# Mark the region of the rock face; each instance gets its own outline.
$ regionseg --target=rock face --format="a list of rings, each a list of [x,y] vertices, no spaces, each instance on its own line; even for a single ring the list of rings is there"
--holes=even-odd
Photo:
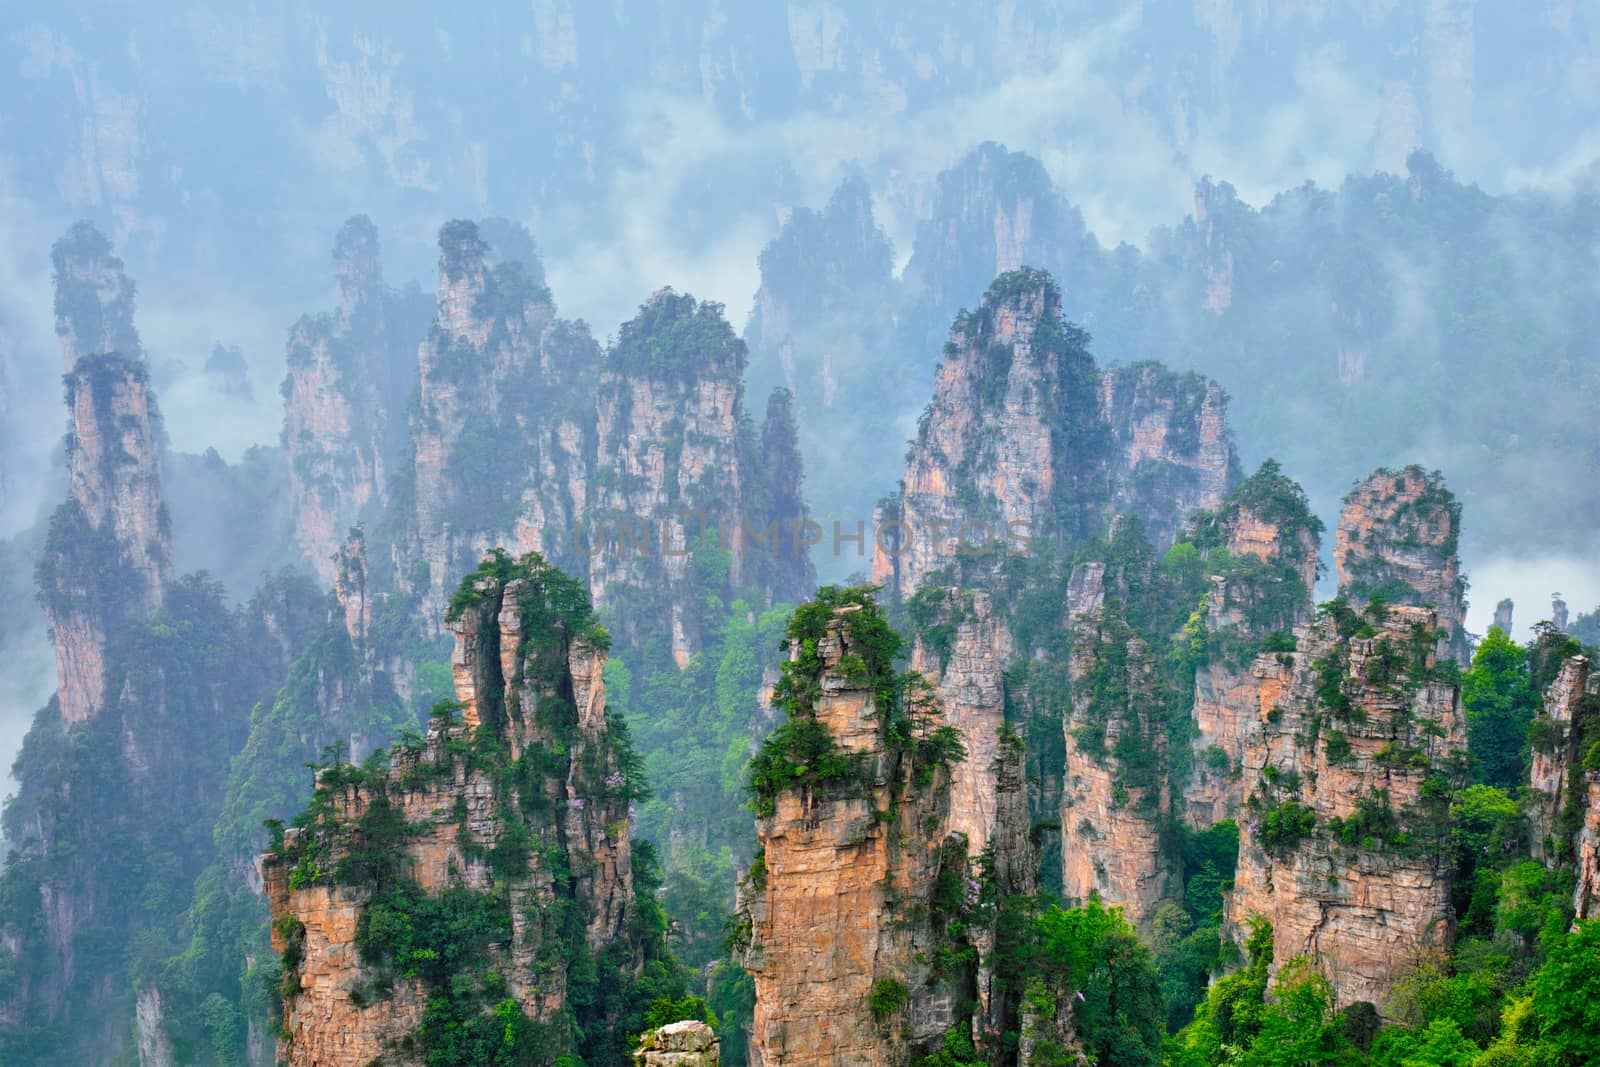
[[[1138,517],[1153,544],[1171,544],[1193,511],[1216,508],[1241,475],[1226,421],[1227,397],[1220,386],[1192,372],[1180,375],[1153,362],[1106,370],[1100,381],[1100,413],[1113,434],[1112,499],[1116,514]]]
[[[842,182],[821,212],[800,207],[786,220],[778,237],[763,250],[759,261],[761,281],[745,338],[751,351],[764,366],[752,367],[752,377],[777,383],[797,394],[806,410],[832,408],[859,380],[860,371],[842,358],[853,353],[839,350],[841,338],[812,337],[815,323],[881,315],[893,274],[893,253],[889,241],[874,219],[870,188],[859,175]]]
[[[583,324],[557,319],[548,288],[520,261],[495,262],[475,223],[455,220],[441,229],[437,308],[433,324],[420,349],[420,403],[412,425],[415,470],[413,539],[401,577],[411,582],[410,562],[426,563],[426,577],[420,581],[424,612],[436,624],[443,612],[447,576],[465,571],[486,548],[501,544],[516,552],[541,551],[578,574],[568,533],[588,504],[594,392],[601,352]]]
[[[1170,817],[1164,690],[1153,655],[1115,610],[1104,606],[1073,619],[1071,669],[1072,705],[1065,719],[1066,759],[1061,813],[1064,895],[1080,902],[1094,895],[1126,909],[1130,921],[1142,926],[1162,900],[1177,895],[1178,859],[1167,845],[1163,830]]]
[[[1082,334],[1060,320],[1060,294],[1047,274],[1023,269],[998,278],[977,311],[957,318],[936,379],[934,395],[908,459],[902,497],[878,514],[873,579],[908,598],[936,571],[952,565],[960,549],[998,542],[1021,551],[1035,537],[1081,537],[1090,527],[1104,498],[1104,470],[1108,449],[1095,398],[1095,371]]]
[[[68,723],[85,721],[101,709],[106,701],[107,643],[120,623],[145,616],[159,604],[173,576],[171,530],[160,487],[161,426],[133,319],[135,288],[107,239],[88,223],[80,221],[53,248],[56,327],[67,372],[69,501],[54,516],[42,570],[41,600],[51,627],[56,656],[60,715]],[[108,565],[115,576],[98,573]]]
[[[557,1047],[571,1044],[568,965],[578,950],[569,937],[596,956],[627,940],[633,899],[628,821],[630,790],[622,751],[608,731],[600,672],[605,657],[579,586],[533,556],[516,565],[503,555],[488,560],[455,597],[452,617],[459,716],[435,716],[424,741],[398,747],[390,765],[368,772],[338,765],[320,773],[312,821],[289,831],[262,864],[273,921],[274,947],[285,953],[285,1063],[323,1067],[361,1067],[380,1057],[420,1063],[418,1027],[432,986],[449,979],[401,959],[366,933],[363,918],[398,892],[475,903],[497,930],[476,950],[524,1017],[549,1028]],[[505,773],[513,766],[535,768],[512,784]],[[486,726],[495,743],[484,750],[482,730]]]
[[[621,331],[617,345],[608,353],[599,392],[597,469],[609,472],[596,491],[596,510],[605,542],[591,563],[591,589],[598,602],[637,600],[651,588],[670,590],[668,618],[648,617],[630,611],[623,630],[632,637],[649,625],[671,633],[672,655],[681,667],[701,644],[697,618],[692,617],[685,598],[694,553],[726,552],[731,575],[737,575],[746,551],[742,531],[744,489],[751,472],[739,448],[738,429],[744,414],[741,381],[745,350],[725,321],[719,305],[699,303],[689,296],[661,289]]]
[[[1196,670],[1190,769],[1184,786],[1185,818],[1197,830],[1236,816],[1246,793],[1239,783],[1245,749],[1257,737],[1263,704],[1275,704],[1279,696],[1270,671],[1262,671],[1251,653],[1271,633],[1287,637],[1294,627],[1310,621],[1322,523],[1311,514],[1304,492],[1269,463],[1235,490],[1216,512],[1201,515],[1193,522],[1195,540],[1208,552],[1209,590],[1201,610],[1208,653]]]
[[[961,731],[968,757],[952,769],[950,829],[965,836],[972,855],[980,854],[990,843],[1000,814],[997,772],[1006,728],[1006,673],[1014,653],[1011,635],[1002,615],[995,611],[992,595],[979,589],[960,593],[946,590],[940,613],[954,629],[944,649],[934,649],[932,639],[923,635],[913,647],[912,668],[938,680],[939,703],[947,721]],[[1021,826],[1028,826],[1025,811]]]
[[[805,510],[799,494],[799,463],[793,419],[785,395],[777,395],[759,443],[742,428],[746,419],[741,381],[747,353],[716,305],[667,290],[658,291],[621,330],[616,343],[607,353],[598,391],[596,472],[591,522],[582,529],[593,597],[615,608],[620,632],[632,643],[647,633],[670,633],[672,658],[682,667],[704,645],[695,572],[724,570],[733,588],[758,582],[780,599],[797,599],[810,586],[809,556],[798,535]]]
[[[1441,632],[1440,651],[1465,663],[1471,653],[1465,632],[1465,586],[1457,554],[1461,509],[1439,474],[1414,465],[1400,471],[1378,470],[1345,497],[1338,526],[1334,554],[1341,593],[1357,604],[1379,595],[1388,603],[1429,607],[1435,611]]]
[[[720,1045],[713,1030],[703,1022],[689,1020],[666,1025],[644,1035],[632,1057],[639,1067],[719,1067],[721,1062]]]
[[[807,605],[791,627],[792,651],[775,695],[790,717],[773,737],[781,743],[795,723],[817,732],[825,749],[836,754],[833,773],[767,780],[756,829],[762,852],[741,893],[741,912],[750,925],[744,965],[755,978],[756,1004],[751,1034],[752,1060],[769,1067],[797,1064],[834,1066],[908,1064],[913,1049],[933,1042],[956,1021],[957,998],[936,980],[931,963],[947,939],[953,901],[936,899],[935,889],[945,864],[955,864],[965,884],[966,848],[949,830],[948,772],[934,765],[919,775],[906,748],[891,744],[888,719],[900,711],[885,705],[884,673],[890,668],[878,642],[881,613],[871,601]],[[770,741],[754,772],[759,776],[771,745]]]
[[[67,379],[71,426],[68,441],[70,497],[54,517],[41,573],[41,600],[51,626],[58,669],[58,701],[62,718],[69,723],[87,720],[105,706],[106,644],[121,623],[143,617],[160,604],[173,575],[170,523],[161,497],[159,468],[160,424],[144,364],[118,355],[92,355],[80,359]],[[108,584],[98,568],[112,566],[116,579]]]
[[[1157,543],[1165,545],[1194,508],[1216,508],[1238,475],[1221,389],[1197,376],[1177,376],[1149,363],[1099,374],[1086,348],[1086,335],[1061,319],[1060,293],[1047,273],[1023,268],[996,279],[978,310],[957,318],[906,468],[903,493],[895,505],[880,511],[872,578],[910,597],[933,572],[953,564],[962,551],[998,542],[1023,556],[1048,547],[1069,546],[1103,532],[1112,511],[1139,518]]]
[[[1527,807],[1531,854],[1551,868],[1568,867],[1576,872],[1573,904],[1579,918],[1591,917],[1600,906],[1600,772],[1588,755],[1600,730],[1600,678],[1585,655],[1567,657],[1543,694],[1543,706],[1535,721]]]
[[[1228,926],[1241,944],[1250,922],[1265,918],[1274,928],[1274,967],[1297,955],[1308,955],[1333,984],[1338,1004],[1368,1000],[1384,1010],[1396,980],[1430,947],[1448,944],[1453,928],[1448,857],[1448,782],[1462,777],[1466,741],[1457,687],[1435,672],[1434,614],[1424,608],[1395,607],[1379,621],[1334,611],[1295,631],[1296,651],[1262,653],[1255,660],[1259,716],[1243,753],[1242,777],[1249,794],[1244,807],[1238,870],[1227,912]]]
[[[416,381],[416,349],[426,327],[426,302],[413,290],[401,294],[383,283],[377,230],[365,215],[346,221],[336,238],[333,256],[339,303],[334,312],[303,317],[291,328],[287,356],[288,373],[281,387],[285,402],[283,441],[289,463],[294,535],[298,546],[324,583],[334,579],[334,555],[347,529],[356,522],[373,517],[384,503],[404,453],[405,401]]]
[[[136,288],[132,280],[125,274],[123,261],[114,255],[110,241],[89,222],[79,221],[52,248],[56,332],[61,342],[64,372],[71,374],[84,356],[117,353],[131,360],[141,360],[144,352],[134,322]]]

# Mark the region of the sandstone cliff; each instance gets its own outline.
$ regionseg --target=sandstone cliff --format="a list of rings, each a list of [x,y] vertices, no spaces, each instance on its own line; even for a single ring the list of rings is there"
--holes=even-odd
[[[131,360],[143,359],[143,351],[134,321],[136,286],[125,273],[123,261],[114,255],[110,241],[86,220],[75,223],[52,248],[55,326],[61,345],[64,371],[71,374],[84,356],[117,353]]]
[[[854,591],[823,590],[817,601],[798,610],[790,628],[791,654],[774,696],[787,714],[753,766],[762,852],[741,893],[741,912],[748,927],[745,964],[757,984],[751,1059],[766,1066],[907,1064],[915,1048],[926,1048],[959,1021],[957,1011],[970,976],[951,972],[947,962],[976,880],[969,881],[965,841],[950,832],[948,764],[958,755],[934,708],[893,676],[890,661],[898,643],[871,599]]]
[[[1193,540],[1205,553],[1209,588],[1196,614],[1203,622],[1206,655],[1196,667],[1192,715],[1191,762],[1184,787],[1185,817],[1196,830],[1236,816],[1247,791],[1240,783],[1245,748],[1258,737],[1262,705],[1277,700],[1270,674],[1261,669],[1254,654],[1272,634],[1281,648],[1295,626],[1310,621],[1318,563],[1320,521],[1311,513],[1304,493],[1270,462],[1239,486],[1216,511],[1200,514],[1191,521]]]
[[[995,279],[978,310],[957,317],[908,461],[902,494],[878,514],[873,578],[909,598],[932,573],[997,544],[1025,557],[1068,548],[1104,532],[1113,513],[1138,519],[1152,539],[1164,549],[1193,510],[1217,507],[1239,474],[1225,418],[1226,398],[1218,387],[1195,375],[1178,376],[1150,363],[1097,372],[1082,332],[1061,318],[1061,295],[1050,275],[1025,267]]]
[[[1173,541],[1192,512],[1217,508],[1240,475],[1231,435],[1226,424],[1227,396],[1219,385],[1193,372],[1180,375],[1152,362],[1109,368],[1100,379],[1100,415],[1113,434],[1112,502],[1116,514],[1138,517],[1151,541],[1162,546]]]
[[[1165,689],[1155,656],[1114,606],[1103,606],[1073,619],[1071,667],[1072,703],[1065,717],[1066,758],[1061,813],[1064,895],[1080,902],[1097,895],[1113,905],[1123,906],[1134,925],[1146,924],[1161,900],[1176,897],[1181,873],[1167,833],[1170,816]]]
[[[1594,917],[1600,907],[1600,742],[1600,679],[1586,655],[1567,656],[1543,694],[1543,704],[1531,731],[1533,746],[1526,809],[1529,819],[1530,853],[1550,867],[1569,867],[1575,874],[1572,903],[1578,918]]]
[[[953,564],[962,550],[978,550],[998,544],[1025,554],[1033,541],[1080,539],[1094,528],[1104,502],[1108,436],[1098,414],[1095,370],[1082,333],[1061,320],[1059,292],[1047,273],[1021,269],[996,279],[978,310],[957,318],[936,377],[934,394],[908,458],[902,495],[878,514],[872,578],[908,598],[935,572]]]
[[[420,400],[411,431],[416,476],[409,501],[414,531],[398,567],[402,578],[422,594],[425,615],[436,624],[443,613],[447,576],[465,571],[486,548],[500,544],[516,552],[541,551],[578,574],[584,572],[570,536],[575,521],[589,505],[594,390],[601,353],[584,324],[557,319],[548,288],[520,261],[495,262],[475,223],[457,220],[441,228],[437,309],[432,327],[420,350]],[[411,574],[413,562],[427,565],[420,579]]]
[[[114,354],[80,358],[67,380],[71,425],[68,438],[69,499],[55,514],[41,569],[41,600],[51,627],[58,669],[58,701],[61,717],[69,723],[90,719],[106,701],[107,645],[121,624],[144,617],[160,603],[173,576],[170,524],[160,491],[159,455],[162,441],[159,417],[143,363]]]
[[[1441,632],[1440,651],[1465,663],[1470,652],[1465,631],[1465,584],[1457,554],[1461,508],[1438,474],[1414,465],[1400,471],[1378,470],[1345,497],[1338,526],[1334,554],[1341,593],[1357,604],[1379,596],[1389,603],[1429,607],[1435,612]]]
[[[1449,789],[1464,779],[1465,735],[1457,687],[1436,669],[1433,612],[1415,607],[1392,607],[1380,618],[1360,616],[1338,605],[1295,631],[1295,651],[1261,653],[1252,670],[1259,692],[1255,733],[1246,742],[1241,773],[1246,790],[1238,870],[1228,909],[1229,927],[1242,944],[1249,923],[1263,918],[1273,925],[1275,966],[1297,955],[1307,954],[1332,983],[1338,1002],[1371,1001],[1382,1010],[1393,993],[1394,982],[1432,947],[1449,944],[1453,925],[1450,897],[1451,852],[1447,846]]]
[[[334,555],[346,530],[360,519],[373,517],[385,503],[403,455],[406,399],[416,380],[415,350],[426,327],[426,303],[416,291],[397,292],[383,283],[377,230],[365,215],[346,221],[336,238],[333,257],[339,302],[334,312],[303,317],[291,328],[287,356],[288,372],[282,385],[285,407],[283,442],[288,459],[294,535],[298,547],[325,583],[334,580]]]
[[[314,804],[264,860],[263,870],[273,917],[274,947],[285,953],[285,1062],[326,1067],[422,1062],[442,1036],[428,1021],[444,1010],[464,1032],[500,1033],[540,1064],[571,1050],[579,1025],[597,1042],[609,1022],[604,1009],[594,1009],[594,983],[617,980],[606,973],[573,974],[577,961],[591,954],[629,966],[643,947],[629,940],[633,897],[627,808],[635,787],[625,741],[607,720],[600,671],[606,647],[580,586],[532,555],[517,564],[503,554],[487,559],[451,602],[457,705],[439,708],[425,738],[403,739],[388,765],[365,770],[338,764],[320,772]],[[388,924],[405,915],[404,936]]]
[[[580,529],[594,598],[615,611],[620,636],[630,644],[642,644],[646,634],[669,634],[671,657],[681,667],[705,644],[701,615],[704,598],[750,585],[763,586],[767,599],[796,599],[811,584],[807,542],[799,536],[806,514],[799,493],[799,462],[793,418],[784,395],[778,394],[759,443],[748,430],[741,380],[747,352],[723,317],[721,306],[667,290],[658,291],[622,329],[606,356],[598,390],[596,473],[589,522]]]

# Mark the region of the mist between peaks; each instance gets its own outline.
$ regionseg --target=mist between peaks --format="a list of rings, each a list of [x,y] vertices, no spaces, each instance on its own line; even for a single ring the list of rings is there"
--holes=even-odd
[[[568,529],[574,550],[590,559],[608,553],[623,555],[686,557],[702,546],[744,553],[767,551],[775,557],[825,553],[866,557],[869,551],[892,559],[921,546],[934,557],[1003,543],[1011,553],[1032,554],[1031,523],[1022,519],[991,523],[980,520],[951,523],[936,519],[921,524],[904,521],[832,520],[829,527],[812,520],[771,520],[759,526],[745,518],[712,521],[703,511],[685,510],[663,519],[575,520]]]

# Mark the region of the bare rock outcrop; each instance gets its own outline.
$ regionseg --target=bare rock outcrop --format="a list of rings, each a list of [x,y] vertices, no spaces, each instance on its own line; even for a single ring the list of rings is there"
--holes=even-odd
[[[170,521],[161,496],[159,455],[162,442],[160,420],[143,363],[109,353],[80,358],[67,380],[71,427],[68,440],[69,498],[54,516],[41,570],[41,601],[50,624],[56,654],[60,713],[67,723],[82,722],[96,714],[106,703],[107,644],[121,623],[143,617],[160,604],[173,575]]]
[[[1209,554],[1210,587],[1202,611],[1208,655],[1196,669],[1190,771],[1184,785],[1185,819],[1200,830],[1224,819],[1235,818],[1247,790],[1240,784],[1245,748],[1258,741],[1262,705],[1278,700],[1274,676],[1252,654],[1273,634],[1282,646],[1294,627],[1310,621],[1322,523],[1311,514],[1305,494],[1270,462],[1239,486],[1216,512],[1200,514],[1192,523],[1195,539]]]
[[[1373,473],[1344,498],[1333,554],[1341,593],[1358,605],[1379,596],[1388,603],[1427,607],[1435,612],[1440,630],[1440,651],[1465,663],[1470,655],[1465,629],[1465,584],[1457,553],[1462,509],[1439,475],[1415,465],[1396,471],[1382,469]]]
[[[1066,760],[1061,811],[1064,895],[1080,902],[1096,894],[1112,906],[1122,906],[1135,926],[1145,924],[1161,901],[1177,895],[1178,859],[1169,847],[1164,829],[1170,818],[1170,791],[1165,787],[1168,768],[1165,717],[1166,698],[1156,662],[1147,646],[1114,609],[1104,607],[1074,619],[1071,664],[1072,704],[1065,717]]]
[[[1453,928],[1448,840],[1448,784],[1463,779],[1466,742],[1457,686],[1435,668],[1435,618],[1428,609],[1396,606],[1377,619],[1333,610],[1295,631],[1296,650],[1258,655],[1253,671],[1260,681],[1258,733],[1245,748],[1242,773],[1249,795],[1244,807],[1238,871],[1227,909],[1227,927],[1241,944],[1251,921],[1270,921],[1274,936],[1274,967],[1295,956],[1308,955],[1332,983],[1339,1004],[1368,1000],[1383,1010],[1399,977],[1429,950],[1449,943]]]
[[[426,327],[426,301],[413,289],[400,293],[383,284],[377,230],[365,215],[348,219],[336,238],[333,255],[339,302],[334,312],[302,317],[291,329],[287,355],[287,374],[282,385],[285,407],[283,442],[288,460],[294,535],[298,546],[324,583],[335,580],[334,556],[346,530],[355,523],[374,516],[385,503],[403,456],[406,399],[417,379],[416,347]]]
[[[643,1035],[632,1058],[639,1067],[718,1067],[721,1063],[720,1044],[713,1030],[706,1024],[693,1019],[660,1027]]]
[[[966,885],[966,850],[961,839],[949,832],[949,772],[940,764],[918,767],[920,747],[891,722],[909,709],[890,707],[881,609],[869,600],[802,607],[791,630],[792,650],[776,695],[789,716],[757,759],[760,856],[742,890],[740,908],[749,930],[744,960],[757,985],[751,1059],[768,1067],[803,1064],[824,1067],[898,1067],[909,1062],[914,1048],[926,1048],[957,1022],[957,997],[936,975],[932,964],[949,937],[952,901],[936,898],[935,888],[947,866],[956,886]],[[923,737],[934,722],[913,722],[904,728]],[[811,757],[788,748],[802,736]],[[811,761],[795,771],[794,758]]]
[[[1162,546],[1173,542],[1189,516],[1196,511],[1216,509],[1240,476],[1231,434],[1226,424],[1227,396],[1219,385],[1193,372],[1181,375],[1152,362],[1110,368],[1100,377],[1100,414],[1113,434],[1112,502],[1116,514],[1137,517],[1151,541]]]
[[[565,915],[575,918],[583,947],[598,955],[627,937],[633,900],[628,819],[630,791],[625,760],[608,731],[600,672],[606,652],[579,586],[533,555],[518,563],[498,554],[466,582],[451,608],[459,714],[435,715],[425,739],[398,745],[388,766],[369,771],[339,764],[321,771],[310,819],[289,830],[262,862],[273,919],[273,944],[285,957],[285,1063],[323,1067],[359,1067],[385,1056],[399,1063],[422,1062],[416,1036],[432,984],[451,977],[396,956],[398,949],[368,932],[363,917],[398,893],[470,901],[495,928],[474,949],[525,1019],[547,1028],[557,1046],[571,1041]],[[527,763],[530,775],[505,773]],[[523,1025],[507,1016],[508,1033]]]
[[[497,545],[518,553],[538,550],[576,575],[588,570],[569,533],[589,502],[595,384],[601,352],[583,323],[557,319],[549,291],[527,265],[517,261],[496,262],[476,223],[457,219],[441,228],[437,306],[433,324],[419,351],[420,400],[412,425],[415,470],[413,535],[399,569],[404,580],[418,585],[425,614],[435,624],[443,615],[447,576],[465,571],[484,550]],[[414,562],[427,565],[420,580],[410,574]]]
[[[111,243],[91,222],[79,221],[52,248],[55,326],[61,345],[64,372],[72,374],[82,357],[117,353],[130,360],[142,360],[144,353],[134,321],[136,286],[125,272],[123,261],[114,255]]]

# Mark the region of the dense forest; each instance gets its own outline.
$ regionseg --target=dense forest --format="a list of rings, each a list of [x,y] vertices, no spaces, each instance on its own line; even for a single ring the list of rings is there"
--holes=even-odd
[[[1552,3],[1515,16],[1470,3],[1324,11],[1216,6],[1170,17],[1047,4],[889,12],[865,1],[736,12],[691,1],[595,9],[546,0],[484,20],[377,11],[0,15],[1,118],[26,150],[0,167],[0,587],[0,749],[12,763],[0,820],[0,1063],[223,1067],[735,1067],[1580,1066],[1600,1060],[1600,612],[1592,579],[1596,177],[1585,161],[1590,12]],[[1554,575],[1576,600],[1541,610],[1528,592]]]

